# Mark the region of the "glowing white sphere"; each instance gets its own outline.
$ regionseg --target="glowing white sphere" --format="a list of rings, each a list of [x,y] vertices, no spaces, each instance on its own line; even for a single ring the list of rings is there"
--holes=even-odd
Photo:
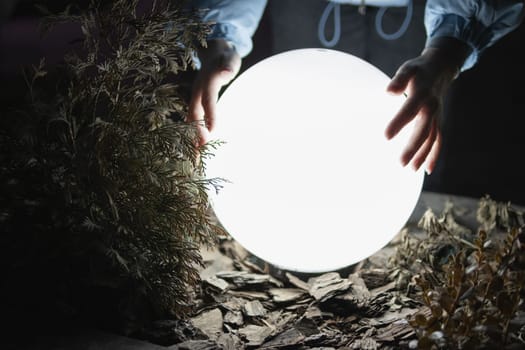
[[[335,270],[351,265],[371,255],[388,243],[406,223],[420,195],[423,174],[401,166],[399,159],[412,128],[408,127],[392,141],[385,140],[384,130],[405,99],[385,92],[390,78],[369,63],[346,53],[323,49],[301,49],[278,54],[262,61],[245,71],[226,89],[218,104],[218,118],[212,138],[226,142],[215,151],[215,157],[207,161],[207,177],[221,177],[230,180],[218,194],[210,192],[213,208],[220,221],[233,238],[253,254],[283,269],[304,272],[321,272]]]

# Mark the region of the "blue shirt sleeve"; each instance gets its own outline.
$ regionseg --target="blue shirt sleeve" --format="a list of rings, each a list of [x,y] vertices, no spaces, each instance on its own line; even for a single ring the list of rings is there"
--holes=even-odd
[[[432,40],[441,37],[452,37],[462,41],[469,45],[471,49],[471,53],[467,58],[461,70],[466,70],[475,65],[480,54],[506,34],[518,27],[522,19],[523,1],[503,0],[428,0],[425,11],[425,25],[427,33],[427,41],[426,46],[432,46]]]
[[[266,0],[195,0],[192,5],[203,10],[203,21],[212,24],[212,31],[207,40],[214,39],[224,39],[230,42],[235,48],[238,54],[242,57],[246,56],[252,49],[252,37],[256,30],[266,5]]]

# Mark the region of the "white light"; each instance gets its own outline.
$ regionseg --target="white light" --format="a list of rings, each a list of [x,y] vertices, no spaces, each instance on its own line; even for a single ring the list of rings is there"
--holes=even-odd
[[[210,193],[215,213],[228,232],[251,253],[283,269],[304,272],[323,272],[343,268],[370,256],[389,242],[405,224],[415,206],[421,190],[423,174],[401,166],[399,157],[412,128],[407,128],[391,142],[385,139],[384,130],[403,102],[403,97],[389,95],[385,91],[390,79],[375,67],[349,54],[325,49],[302,49],[282,53],[261,61],[239,76],[225,91],[218,104],[218,122],[211,138],[227,142],[216,150],[215,157],[207,161],[207,177],[223,177],[230,181],[217,195]]]

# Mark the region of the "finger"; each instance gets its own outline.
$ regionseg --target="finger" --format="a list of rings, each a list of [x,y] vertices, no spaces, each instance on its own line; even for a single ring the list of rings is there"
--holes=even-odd
[[[219,88],[215,87],[216,86],[211,86],[205,93],[202,100],[202,105],[204,112],[205,124],[208,130],[212,131],[215,125],[216,115],[216,106],[218,98],[218,94]]]
[[[216,108],[220,90],[222,87],[228,83],[233,79],[234,75],[233,71],[228,69],[221,69],[213,74],[210,78],[209,83],[205,86],[208,86],[203,95],[202,101],[202,105],[204,110],[204,117],[206,121],[206,125],[209,131],[212,132],[215,126],[217,113],[216,114],[217,106]]]
[[[414,156],[412,163],[414,170],[417,171],[425,161],[431,150],[435,142],[437,133],[437,124],[436,120],[434,120],[431,127],[430,132],[424,143]]]
[[[209,132],[205,126],[201,124],[197,124],[197,135],[198,137],[197,142],[197,146],[200,147],[204,145],[208,142],[209,138]]]
[[[442,144],[442,137],[441,133],[439,129],[437,129],[437,133],[435,142],[434,143],[429,155],[427,158],[426,171],[430,175],[433,171],[437,162],[440,152]]]
[[[418,113],[424,101],[422,95],[417,93],[407,98],[401,108],[390,122],[387,127],[385,131],[385,135],[387,139],[390,139],[397,135],[402,128],[415,118]]]
[[[403,166],[407,165],[411,161],[415,154],[420,148],[426,139],[429,135],[431,127],[431,122],[430,118],[426,115],[420,115],[416,121],[413,132],[411,136],[407,145],[403,151],[401,157],[401,162]]]
[[[390,82],[387,87],[387,92],[395,94],[401,94],[406,90],[409,83],[412,78],[416,72],[416,68],[409,64],[403,64],[399,69],[394,76]]]
[[[195,85],[194,87],[189,105],[188,113],[185,120],[188,123],[190,123],[196,127],[197,136],[196,145],[198,147],[203,146],[207,141],[209,136],[205,126],[204,119],[204,109],[202,105],[203,93],[198,80]]]
[[[409,163],[428,137],[432,129],[439,105],[438,100],[434,99],[430,99],[420,108],[419,116],[415,123],[414,130],[406,148],[403,153],[401,159],[402,164],[405,165]]]
[[[198,82],[197,82],[192,92],[191,100],[190,100],[188,112],[186,119],[187,122],[195,122],[204,119],[204,109],[202,105],[203,92]]]
[[[420,111],[420,115],[429,119],[429,128],[427,133],[427,137],[423,140],[423,144],[419,148],[413,157],[412,164],[415,170],[418,170],[419,168],[424,162],[431,149],[435,139],[438,130],[437,119],[439,111],[440,104],[438,99],[431,98],[422,106]],[[414,143],[416,143],[420,140],[414,140]],[[417,131],[413,132],[416,133]]]

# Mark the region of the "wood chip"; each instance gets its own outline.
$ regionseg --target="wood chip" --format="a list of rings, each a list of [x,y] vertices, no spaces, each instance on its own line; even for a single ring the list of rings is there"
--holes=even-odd
[[[365,282],[364,281],[358,274],[355,273],[348,276],[348,280],[350,281],[352,285],[351,288],[351,292],[357,300],[367,300],[370,298],[371,294]]]
[[[397,284],[396,281],[392,281],[382,286],[377,287],[371,290],[370,292],[374,295],[390,291],[395,289]]]
[[[302,289],[306,291],[309,291],[310,289],[310,285],[292,274],[288,272],[286,272],[285,276],[286,276],[289,282],[296,287]]]
[[[223,271],[217,273],[216,276],[223,279],[227,280],[231,282],[240,288],[247,286],[259,285],[272,284],[278,287],[282,286],[282,283],[278,281],[274,278],[269,275],[264,274],[260,274],[250,273],[246,271]]]
[[[383,286],[389,282],[389,271],[385,269],[371,268],[373,269],[364,269],[359,271],[361,277],[364,281],[366,285],[370,290]]]
[[[211,250],[205,249],[201,249],[200,253],[203,258],[203,262],[207,267],[200,271],[200,276],[201,280],[205,280],[210,277],[215,276],[218,272],[222,271],[226,271],[233,270],[233,260],[230,258],[222,254],[216,249]]]
[[[309,287],[309,292],[316,300],[323,301],[345,291],[350,287],[351,283],[348,279],[342,279],[337,272],[330,272],[332,273],[327,273],[320,276],[311,278],[308,281]]]
[[[211,276],[202,281],[208,286],[214,288],[219,292],[223,292],[229,289],[230,286],[229,283],[222,279],[215,276]]]
[[[391,323],[386,327],[378,329],[378,334],[374,336],[375,340],[383,342],[392,342],[397,341],[401,339],[405,339],[415,335],[414,329],[404,320],[400,321]]]
[[[238,336],[235,335],[230,333],[224,333],[218,338],[217,343],[223,350],[236,349],[242,349],[244,348],[241,341]]]
[[[263,292],[253,291],[242,291],[230,290],[226,292],[230,295],[246,299],[253,300],[268,300],[271,298],[270,297],[267,293]]]
[[[167,348],[165,349],[172,350],[218,350],[223,349],[216,342],[208,340],[189,340]]]
[[[417,309],[407,308],[401,308],[401,309],[394,311],[389,311],[385,312],[382,316],[376,318],[376,320],[386,325],[395,322],[401,321],[405,321],[406,323],[406,319],[408,319],[410,315],[412,315],[416,313]]]
[[[310,306],[306,311],[305,313],[305,317],[312,320],[321,319],[323,316],[322,312],[319,307],[315,306]]]
[[[279,331],[291,325],[293,321],[297,319],[298,315],[294,313],[288,312],[284,312],[281,310],[276,310],[268,313],[265,319],[266,323],[270,326]]]
[[[350,349],[369,350],[375,350],[379,349],[380,344],[373,339],[371,338],[361,338],[363,339],[358,339],[355,341],[350,345]]]
[[[273,288],[268,290],[268,291],[272,297],[273,301],[277,303],[287,303],[295,301],[299,299],[305,295],[305,291],[301,289],[297,288]]]
[[[239,335],[247,340],[246,346],[258,346],[264,343],[264,342],[273,332],[272,328],[265,326],[251,325],[242,328],[238,330]]]
[[[261,347],[261,349],[278,348],[285,347],[298,346],[306,338],[300,331],[295,328],[291,328],[281,333],[271,340],[265,343]]]
[[[229,297],[227,301],[223,302],[220,306],[228,311],[241,311],[243,306],[244,305],[246,301],[244,299],[231,296],[233,297]]]
[[[253,317],[258,317],[263,316],[267,313],[263,305],[258,300],[254,300],[252,301],[246,302],[243,308],[243,311],[246,316]]]
[[[221,311],[217,307],[209,311],[206,311],[191,319],[193,326],[200,330],[210,338],[210,339],[215,340],[222,334],[223,323],[223,319]]]
[[[244,320],[243,315],[241,311],[228,311],[224,316],[224,323],[230,324],[239,327],[243,325],[244,324]]]

